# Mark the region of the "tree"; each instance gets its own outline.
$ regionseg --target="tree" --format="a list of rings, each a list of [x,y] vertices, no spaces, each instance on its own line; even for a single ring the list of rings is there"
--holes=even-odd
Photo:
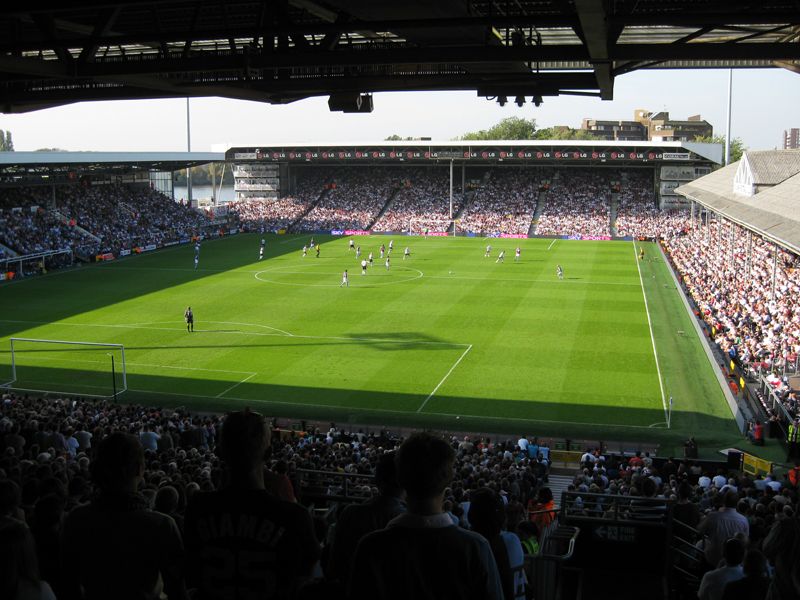
[[[567,127],[555,127],[538,130],[534,139],[541,140],[596,140],[600,138],[590,131],[582,129],[575,129]]]
[[[740,138],[736,137],[731,141],[730,152],[730,162],[732,163],[740,160],[742,156],[748,149]],[[726,140],[725,135],[718,135],[714,136],[696,136],[694,142],[705,143],[721,144],[724,148]]]
[[[466,141],[495,140],[530,140],[535,139],[536,127],[536,123],[535,119],[525,119],[518,117],[509,117],[502,120],[497,124],[486,130],[481,130],[474,132],[465,133],[460,139]]]
[[[223,163],[212,163],[191,168],[192,180],[193,185],[201,185],[199,186],[211,185],[212,181],[211,173],[211,169],[214,169],[216,186],[220,186],[220,179],[223,173]],[[174,173],[174,185],[181,186],[187,186],[186,170],[182,169]],[[229,167],[225,169],[223,185],[233,185],[233,180],[232,169]]]
[[[14,150],[11,131],[4,132],[3,130],[0,130],[0,151],[9,151],[9,152]]]

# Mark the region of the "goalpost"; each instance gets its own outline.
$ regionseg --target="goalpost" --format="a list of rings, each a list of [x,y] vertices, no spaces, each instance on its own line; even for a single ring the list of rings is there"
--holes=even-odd
[[[118,395],[127,391],[127,375],[124,344],[11,337],[10,342],[10,371],[5,371],[11,376],[0,387],[15,390],[40,393],[70,395],[115,399]]]

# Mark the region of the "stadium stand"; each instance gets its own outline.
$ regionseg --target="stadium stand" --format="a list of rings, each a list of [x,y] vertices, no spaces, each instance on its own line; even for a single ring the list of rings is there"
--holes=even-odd
[[[112,185],[88,187],[77,185],[59,186],[54,192],[49,188],[15,188],[3,190],[0,200],[0,218],[3,222],[0,232],[0,241],[20,255],[25,255],[56,250],[71,250],[87,256],[107,252],[115,253],[137,247],[158,246],[188,238],[210,224],[206,216],[170,199],[146,186],[138,185]]]
[[[545,205],[538,222],[536,231],[538,235],[589,236],[610,237],[610,215],[611,175],[605,171],[594,171],[586,169],[571,169],[569,170],[557,170],[553,173],[545,199]]]
[[[705,470],[696,462],[657,459],[646,454],[610,455],[590,448],[583,456],[577,473],[557,503],[549,502],[547,447],[527,438],[497,442],[484,438],[444,436],[454,456],[452,479],[443,493],[442,518],[459,527],[469,528],[470,496],[480,490],[496,495],[503,508],[504,530],[529,541],[533,531],[538,544],[523,547],[549,547],[546,539],[567,524],[587,527],[599,520],[633,527],[644,526],[665,531],[666,523],[680,524],[681,536],[700,541],[704,531],[715,531],[719,520],[735,517],[751,548],[761,548],[775,567],[772,586],[786,585],[787,570],[795,567],[782,552],[798,552],[787,540],[798,506],[797,490],[790,481],[713,468]],[[98,445],[114,436],[126,433],[143,453],[143,472],[127,493],[129,510],[150,512],[182,533],[185,512],[197,494],[225,489],[226,468],[218,453],[224,415],[193,415],[185,411],[80,399],[38,398],[4,393],[0,410],[1,457],[0,464],[0,530],[11,522],[26,522],[36,545],[41,576],[60,597],[73,597],[66,576],[62,532],[67,514],[81,509],[81,520],[104,505],[96,494],[98,477],[109,468],[96,466]],[[402,446],[403,438],[384,431],[367,433],[342,430],[333,425],[326,431],[314,427],[294,432],[273,428],[273,449],[264,478],[265,488],[284,500],[325,509],[326,519],[316,518],[317,537],[322,543],[322,569],[316,571],[317,584],[342,591],[342,575],[326,569],[331,557],[326,528],[335,523],[343,506],[379,496],[374,484],[374,470],[386,454]],[[699,575],[716,566],[715,561],[702,563],[702,552],[692,562]],[[344,497],[341,482],[348,476],[354,479],[349,496]],[[101,578],[101,574],[84,570],[82,577]],[[527,569],[538,555],[528,556]]]
[[[426,231],[435,232],[447,232],[451,227],[449,196],[449,174],[443,169],[404,171],[401,176],[400,187],[391,204],[372,228],[376,231],[410,232],[419,233]],[[463,195],[459,192],[454,192],[453,207],[454,214],[461,210],[464,200]]]
[[[526,235],[529,229],[536,207],[540,184],[538,171],[495,169],[489,183],[476,192],[476,196],[461,219],[460,229],[484,235],[499,234]]]
[[[370,226],[384,206],[389,201],[400,185],[401,176],[397,170],[377,167],[360,170],[342,169],[335,174],[329,192],[295,225],[295,229],[302,231],[332,230],[337,229],[365,230]]]
[[[249,229],[259,228],[268,231],[275,231],[287,228],[307,212],[325,191],[325,186],[330,182],[332,174],[328,169],[301,169],[296,181],[296,193],[276,200],[257,200],[237,201],[229,204],[229,212],[238,219],[239,223]]]

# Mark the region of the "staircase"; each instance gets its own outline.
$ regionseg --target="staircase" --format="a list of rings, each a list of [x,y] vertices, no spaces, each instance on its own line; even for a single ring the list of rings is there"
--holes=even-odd
[[[101,243],[102,239],[99,237],[80,226],[76,224],[73,226],[75,229],[96,242]],[[50,214],[54,217],[61,223],[64,225],[69,225],[70,219],[68,218],[62,213],[57,210],[51,210]]]
[[[0,243],[0,253],[4,255],[7,258],[11,258],[19,255],[18,254],[18,253],[4,244]]]
[[[618,214],[619,202],[619,197],[618,193],[612,193],[610,203],[610,235],[613,237],[618,237],[618,231],[616,225],[617,218]]]
[[[528,231],[528,235],[530,236],[535,234],[539,219],[545,208],[546,204],[547,193],[544,191],[540,191],[538,197],[535,211],[533,216],[531,224]]]
[[[552,492],[556,507],[560,508],[562,492],[566,491],[568,487],[573,481],[573,476],[563,475],[554,475],[550,474],[548,478],[547,488],[548,486]]]
[[[454,221],[460,219],[465,214],[467,210],[474,201],[481,189],[486,186],[491,178],[491,173],[486,170],[481,180],[479,188],[471,191],[464,194],[464,202],[459,211],[455,214],[453,216]]]
[[[317,199],[310,203],[307,209],[300,215],[287,227],[287,231],[292,232],[294,227],[304,219],[311,211],[315,207],[325,198],[329,191],[327,188],[322,190]]]
[[[391,194],[381,209],[373,220],[369,224],[366,230],[371,230],[375,225],[383,216],[386,212],[394,203],[398,194],[399,194],[402,188],[396,188]]]

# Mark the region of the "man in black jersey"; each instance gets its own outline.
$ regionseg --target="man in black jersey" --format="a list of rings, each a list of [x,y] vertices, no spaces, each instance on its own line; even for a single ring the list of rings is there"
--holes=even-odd
[[[311,574],[320,552],[308,511],[300,505],[277,499],[264,489],[264,455],[270,444],[270,432],[263,416],[247,410],[227,415],[221,431],[221,455],[226,465],[227,485],[220,491],[195,494],[187,507],[185,522],[185,543],[187,551],[187,582],[189,587],[197,589],[196,600],[255,598],[265,599],[294,597],[296,590]]]

